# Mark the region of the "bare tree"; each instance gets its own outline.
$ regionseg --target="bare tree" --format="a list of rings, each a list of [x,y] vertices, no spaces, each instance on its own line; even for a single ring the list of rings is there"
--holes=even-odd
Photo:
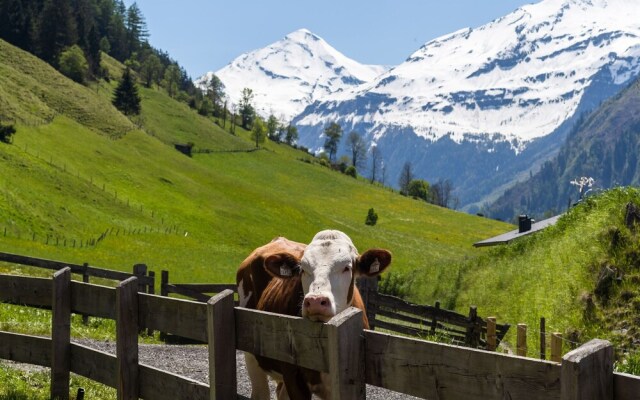
[[[366,157],[366,146],[365,142],[360,134],[355,131],[351,131],[347,138],[348,144],[351,150],[352,156],[351,162],[353,167],[357,169],[365,167]]]
[[[372,184],[375,182],[380,165],[382,160],[382,156],[379,149],[377,145],[373,145],[370,150],[371,156],[371,177],[370,181]]]
[[[401,194],[406,195],[408,194],[408,190],[410,182],[414,179],[412,164],[409,160],[403,166],[401,173],[399,177],[398,186],[399,184]]]

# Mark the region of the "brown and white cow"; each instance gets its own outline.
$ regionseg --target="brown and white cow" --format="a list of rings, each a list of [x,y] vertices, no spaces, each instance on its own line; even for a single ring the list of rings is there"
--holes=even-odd
[[[314,321],[326,322],[349,306],[353,306],[365,311],[363,302],[354,281],[357,276],[376,276],[389,266],[391,259],[390,251],[379,249],[371,249],[359,255],[350,238],[341,231],[327,230],[316,234],[309,245],[291,241],[283,237],[277,238],[270,243],[255,250],[241,264],[237,273],[239,300],[242,307],[304,317]],[[326,374],[245,353],[247,369],[252,385],[251,400],[270,400],[268,375],[277,382],[277,399],[309,400],[313,394],[323,399],[330,397],[331,389]],[[369,328],[366,312],[362,312],[364,327]]]

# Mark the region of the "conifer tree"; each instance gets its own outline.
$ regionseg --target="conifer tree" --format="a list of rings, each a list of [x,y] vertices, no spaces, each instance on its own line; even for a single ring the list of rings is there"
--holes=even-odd
[[[134,82],[129,69],[127,68],[124,73],[120,82],[114,92],[114,96],[113,103],[115,107],[126,115],[136,115],[140,113],[140,107],[141,100],[136,86]]]

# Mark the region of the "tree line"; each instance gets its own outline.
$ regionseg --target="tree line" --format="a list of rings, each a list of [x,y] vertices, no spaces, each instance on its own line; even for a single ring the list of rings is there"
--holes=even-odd
[[[197,110],[205,100],[206,94],[197,88],[185,70],[164,51],[153,48],[148,42],[149,34],[144,17],[136,2],[127,8],[122,0],[0,0],[0,38],[39,57],[70,78],[80,83],[85,83],[92,80],[109,79],[107,72],[101,66],[102,55],[106,54],[123,63],[137,74],[142,84],[148,87],[156,86],[165,88],[170,96],[187,103]]]
[[[369,175],[368,179],[372,184],[377,182],[385,187],[387,183],[387,168],[378,145],[374,143],[368,150],[366,141],[362,134],[354,130],[344,137],[342,127],[336,122],[329,122],[323,132],[325,138],[323,146],[324,152],[317,155],[324,164],[350,176],[357,177],[359,172],[369,167]],[[425,180],[416,178],[414,174],[411,162],[406,162],[403,167],[398,180],[398,186],[402,195],[411,197],[443,207],[457,209],[459,201],[457,197],[453,195],[454,185],[450,179],[439,179],[436,183],[431,184]],[[297,139],[297,130],[295,126],[279,122],[274,116],[270,115],[265,123],[260,117],[256,116],[252,103],[252,90],[245,87],[239,106],[239,110],[243,126],[247,130],[251,129],[251,136],[255,141],[257,147],[267,138],[276,141],[282,141],[283,136],[288,144],[293,145]],[[349,155],[337,156],[342,137],[346,140],[345,146]]]

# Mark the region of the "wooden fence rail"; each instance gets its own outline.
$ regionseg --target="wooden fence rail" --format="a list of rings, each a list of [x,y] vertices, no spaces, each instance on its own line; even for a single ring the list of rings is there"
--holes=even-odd
[[[422,338],[443,335],[447,337],[452,343],[477,348],[486,348],[487,324],[485,320],[477,315],[476,307],[471,307],[468,316],[441,308],[438,301],[435,306],[413,304],[396,297],[379,293],[376,279],[358,279],[358,286],[364,302],[371,330],[378,328],[393,332]],[[169,271],[161,271],[161,296],[168,296],[173,293],[206,303],[212,295],[227,290],[237,291],[236,284],[197,284],[169,283]],[[501,341],[509,330],[510,324],[496,324],[496,347]]]
[[[203,303],[138,293],[136,277],[122,282],[115,289],[86,283],[70,281],[70,268],[65,268],[50,279],[0,275],[0,301],[54,308],[51,339],[0,331],[0,358],[52,367],[52,397],[68,398],[69,386],[68,373],[73,372],[117,389],[119,399],[229,399],[235,397],[237,391],[234,377],[236,372],[235,351],[241,350],[329,373],[333,383],[332,399],[361,399],[365,397],[364,385],[369,384],[424,398],[486,400],[511,398],[576,400],[580,399],[625,400],[639,399],[640,377],[613,373],[611,345],[605,341],[595,340],[565,355],[560,363],[532,359],[390,335],[368,330],[361,332],[361,311],[349,308],[325,324],[299,318],[233,307],[233,291],[227,290]],[[141,327],[156,329],[209,343],[210,386],[138,363],[137,334]],[[116,356],[69,342],[66,323],[71,312],[116,319],[117,333]]]
[[[133,273],[129,273],[106,269],[91,266],[87,263],[81,264],[76,264],[58,261],[25,256],[8,253],[0,252],[0,262],[4,262],[53,270],[60,270],[66,267],[70,267],[71,273],[82,275],[85,282],[88,282],[89,277],[94,277],[119,281],[123,281],[133,276],[138,277],[138,282],[141,288],[145,288],[144,292],[154,293],[155,285],[155,274],[151,271],[147,272],[147,266],[144,264],[136,264],[133,268]]]

